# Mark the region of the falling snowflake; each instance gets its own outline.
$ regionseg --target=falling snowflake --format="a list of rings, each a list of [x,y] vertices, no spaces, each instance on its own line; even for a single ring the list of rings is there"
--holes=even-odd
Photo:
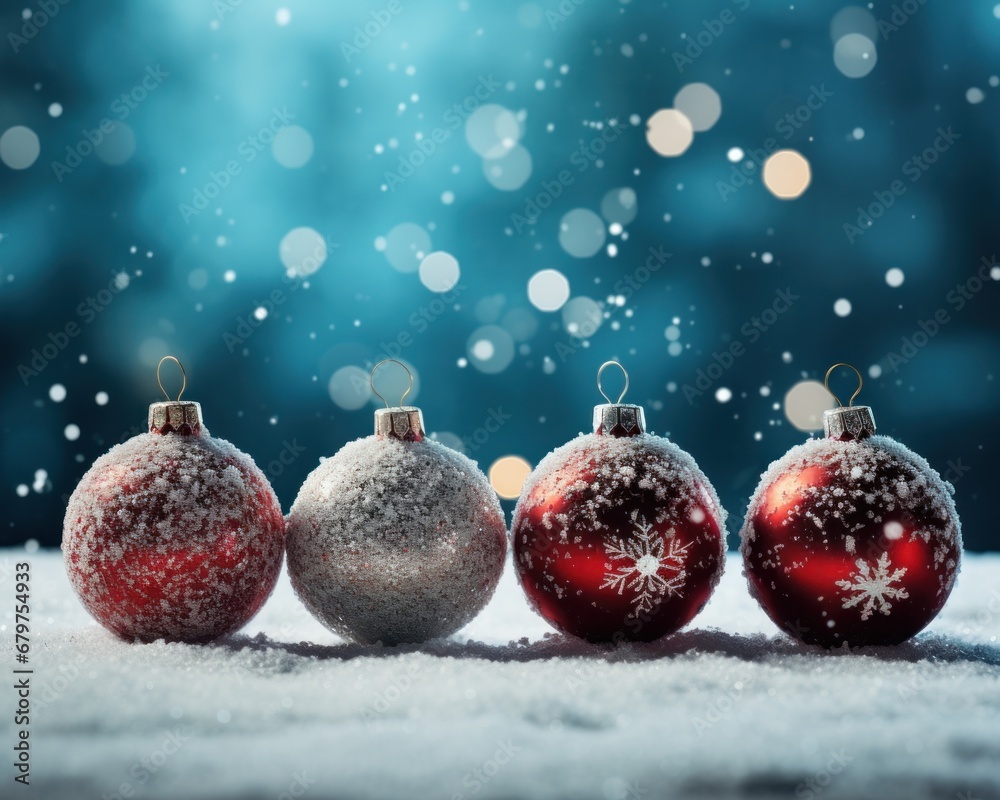
[[[633,515],[634,535],[624,540],[620,537],[611,537],[605,541],[605,553],[614,561],[627,562],[616,566],[612,563],[605,564],[608,571],[600,588],[616,589],[620,596],[626,588],[636,592],[632,602],[636,607],[636,613],[643,611],[650,612],[665,596],[682,596],[681,590],[686,578],[684,559],[690,544],[679,546],[672,527],[664,537],[654,531],[654,526]],[[659,574],[663,569],[673,573],[668,579]]]
[[[878,561],[873,573],[868,564],[863,558],[856,561],[858,572],[851,574],[851,580],[840,580],[835,582],[837,586],[847,592],[853,592],[852,596],[845,598],[842,607],[846,609],[853,608],[864,602],[861,615],[862,620],[870,619],[876,607],[882,615],[889,615],[891,608],[890,600],[905,599],[909,597],[904,587],[893,587],[889,585],[900,580],[906,574],[906,568],[897,569],[890,574],[890,561],[887,553],[883,552]]]

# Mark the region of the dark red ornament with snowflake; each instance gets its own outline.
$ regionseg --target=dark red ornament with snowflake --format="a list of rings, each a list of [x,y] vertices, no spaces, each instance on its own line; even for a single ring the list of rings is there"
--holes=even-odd
[[[924,459],[890,437],[877,435],[870,407],[839,407],[824,413],[825,437],[796,446],[769,467],[751,500],[741,535],[741,549],[750,591],[778,627],[805,642],[830,647],[898,644],[917,634],[940,612],[953,587],[961,559],[960,523],[952,498],[953,489]]]
[[[280,505],[267,479],[250,457],[224,440],[211,437],[203,425],[200,404],[181,400],[151,404],[148,431],[112,448],[87,471],[70,498],[64,522],[62,547],[71,584],[85,607],[99,623],[126,640],[206,642],[241,629],[257,612],[274,589],[282,564],[285,528]]]
[[[533,608],[558,630],[592,641],[654,640],[682,628],[703,608],[722,575],[725,555],[725,514],[711,484],[690,455],[666,439],[645,432],[643,408],[620,403],[625,391],[617,402],[595,407],[593,434],[582,435],[547,455],[526,481],[512,519],[512,545],[517,576]]]

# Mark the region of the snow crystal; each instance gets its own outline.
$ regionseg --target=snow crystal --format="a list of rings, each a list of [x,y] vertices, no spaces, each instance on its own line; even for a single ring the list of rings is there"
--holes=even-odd
[[[853,608],[863,603],[861,619],[867,621],[877,609],[881,614],[888,616],[892,610],[890,600],[909,598],[906,588],[894,586],[908,571],[905,567],[890,572],[891,565],[888,553],[883,552],[873,569],[863,558],[856,561],[857,572],[851,575],[851,580],[841,580],[834,582],[838,587],[852,595],[843,600],[843,609]]]
[[[307,478],[288,516],[288,565],[296,591],[310,611],[337,633],[360,642],[414,642],[451,634],[472,619],[486,604],[496,588],[505,560],[507,537],[505,520],[496,495],[476,464],[463,455],[432,440],[409,442],[372,436],[346,444],[334,457],[324,460]]]

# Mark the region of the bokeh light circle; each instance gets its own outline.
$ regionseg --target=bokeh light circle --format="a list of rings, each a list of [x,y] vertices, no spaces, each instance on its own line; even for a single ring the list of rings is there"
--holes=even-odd
[[[34,164],[40,153],[40,140],[33,130],[25,126],[18,125],[7,129],[0,137],[0,160],[9,168],[19,170],[27,169]]]
[[[406,222],[397,225],[391,229],[385,238],[385,246],[384,253],[391,266],[400,272],[405,273],[417,272],[420,264],[424,258],[431,250],[431,238],[428,232],[422,227],[414,223]]]
[[[499,104],[487,104],[477,109],[469,116],[465,126],[465,133],[468,144],[477,154],[486,159],[495,159],[503,157],[517,145],[521,136],[521,126],[513,112]]]
[[[93,147],[98,159],[111,166],[118,166],[127,162],[132,156],[136,149],[136,139],[131,127],[122,122],[115,122],[112,130],[104,135],[103,139]]]
[[[290,125],[281,128],[276,134],[272,143],[272,153],[275,159],[281,166],[291,169],[298,169],[305,165],[312,158],[314,151],[313,137],[304,128],[294,125]]]
[[[576,338],[585,339],[593,335],[603,324],[603,311],[600,305],[590,297],[580,296],[572,299],[565,304],[562,309],[562,318],[564,327],[567,333]]]
[[[349,365],[340,368],[334,372],[328,383],[328,392],[331,399],[339,408],[346,410],[357,410],[366,406],[372,396],[369,380],[369,373],[357,366]]]
[[[568,301],[570,294],[570,285],[568,280],[560,271],[553,269],[544,269],[532,276],[528,283],[528,297],[530,302],[541,311],[549,312],[558,311]]]
[[[655,152],[664,157],[676,157],[685,152],[693,141],[694,130],[690,120],[680,111],[675,109],[661,109],[653,114],[647,122],[646,138],[649,145]]]
[[[436,251],[427,255],[421,262],[419,268],[419,277],[423,285],[432,292],[448,292],[457,284],[460,276],[460,268],[459,263],[455,257],[446,251]]]
[[[526,307],[510,309],[503,317],[502,325],[511,335],[516,342],[522,342],[530,340],[536,334],[538,327],[538,321],[535,315]]]
[[[308,227],[298,227],[288,232],[282,239],[279,246],[279,257],[286,269],[286,273],[289,277],[298,278],[307,276],[317,271],[325,262],[328,256],[327,244],[325,240],[315,229]]]
[[[834,46],[834,62],[837,69],[846,77],[858,79],[867,76],[874,68],[877,63],[877,50],[874,42],[862,34],[858,33],[849,33],[840,38]]]
[[[606,239],[606,230],[603,220],[594,212],[584,208],[577,208],[566,213],[561,219],[559,229],[559,242],[564,251],[575,258],[588,258],[600,251]]]
[[[513,500],[519,497],[524,483],[531,471],[531,464],[519,456],[509,455],[500,458],[493,462],[488,471],[488,477],[491,485],[501,499]]]
[[[638,213],[637,198],[635,190],[629,187],[620,187],[611,190],[604,195],[601,204],[601,214],[609,224],[617,223],[624,226],[634,221]]]
[[[521,188],[528,180],[532,173],[532,159],[530,154],[522,145],[517,144],[501,157],[494,159],[484,159],[483,164],[483,174],[493,187],[503,191],[514,191]]]
[[[674,107],[687,118],[694,132],[701,132],[709,130],[715,125],[722,113],[721,98],[715,90],[707,84],[698,82],[686,85],[677,93],[674,99]]]
[[[772,194],[781,199],[794,199],[799,197],[808,187],[811,181],[811,171],[809,163],[801,154],[794,150],[786,149],[775,152],[765,161],[763,169],[763,180],[765,185]]]
[[[833,399],[822,383],[814,380],[805,380],[797,383],[787,392],[784,401],[784,412],[786,417],[795,428],[801,431],[816,431],[823,429],[823,412],[833,407]]]
[[[489,374],[499,373],[506,369],[513,360],[515,349],[514,341],[510,334],[500,326],[492,325],[486,325],[475,330],[468,338],[466,348],[470,364],[480,371]]]

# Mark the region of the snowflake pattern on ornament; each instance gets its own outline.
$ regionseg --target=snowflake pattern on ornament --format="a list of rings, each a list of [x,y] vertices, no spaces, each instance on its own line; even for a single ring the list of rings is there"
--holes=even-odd
[[[605,553],[613,561],[625,561],[617,566],[610,562],[606,564],[607,573],[600,588],[616,589],[620,596],[626,589],[635,590],[635,596],[632,601],[637,613],[641,611],[650,612],[665,596],[682,596],[681,590],[686,578],[684,560],[691,543],[679,547],[673,527],[668,531],[665,537],[656,533],[652,524],[648,524],[644,518],[633,515],[635,534],[626,541],[619,537],[609,537],[605,542]],[[673,572],[669,580],[660,574],[661,569]]]
[[[889,601],[909,598],[908,594],[903,586],[895,587],[889,585],[899,581],[906,573],[906,568],[900,568],[889,574],[890,564],[888,553],[883,552],[877,562],[874,573],[870,568],[868,563],[862,559],[855,561],[858,571],[850,576],[852,580],[840,580],[835,583],[840,589],[853,594],[845,599],[841,608],[848,609],[863,604],[861,620],[868,620],[876,609],[883,615],[889,615],[892,607]]]

